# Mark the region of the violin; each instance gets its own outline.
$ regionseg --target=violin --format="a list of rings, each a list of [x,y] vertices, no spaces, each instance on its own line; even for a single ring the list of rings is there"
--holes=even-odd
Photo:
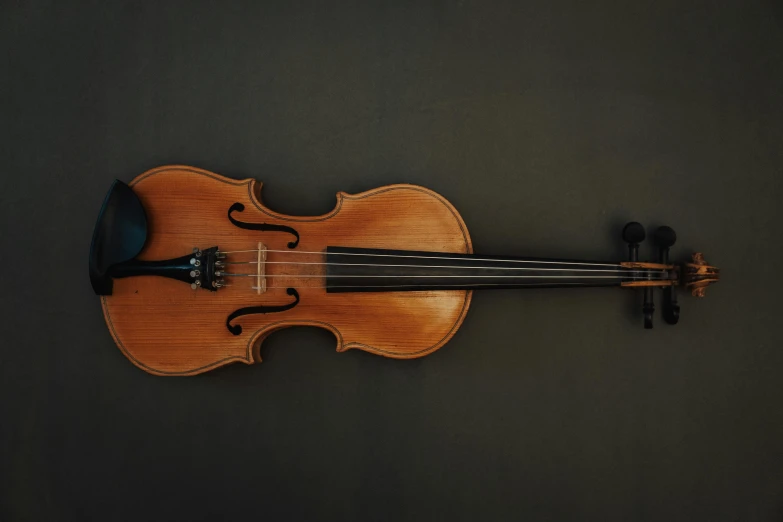
[[[105,198],[93,233],[89,259],[91,287],[100,298],[106,323],[119,349],[136,366],[158,376],[191,376],[235,362],[250,364],[261,361],[260,348],[265,338],[277,330],[297,325],[316,326],[333,332],[339,353],[353,348],[392,358],[406,359],[427,356],[448,342],[465,319],[474,290],[497,289],[616,286],[643,292],[642,312],[645,329],[653,326],[654,290],[662,289],[662,316],[669,325],[679,321],[678,287],[699,298],[707,286],[719,280],[719,271],[696,252],[688,262],[677,264],[669,262],[669,250],[677,238],[670,227],[659,227],[654,238],[661,253],[657,262],[639,262],[638,251],[646,230],[637,222],[627,224],[622,234],[630,249],[625,261],[598,261],[481,255],[474,253],[468,229],[456,209],[442,195],[417,185],[395,184],[356,194],[338,193],[335,209],[321,216],[302,217],[279,214],[261,203],[261,184],[252,179],[237,180],[189,166],[165,166],[144,172],[126,185],[117,179]]]

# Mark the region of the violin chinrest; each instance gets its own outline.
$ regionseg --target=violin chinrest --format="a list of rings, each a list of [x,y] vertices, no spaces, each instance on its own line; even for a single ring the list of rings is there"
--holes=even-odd
[[[89,271],[92,287],[97,295],[110,295],[112,291],[112,280],[109,273],[112,266],[128,261],[136,257],[144,247],[147,237],[147,217],[143,206],[139,198],[128,185],[118,180],[115,180],[105,198],[95,226],[91,243],[89,261]]]

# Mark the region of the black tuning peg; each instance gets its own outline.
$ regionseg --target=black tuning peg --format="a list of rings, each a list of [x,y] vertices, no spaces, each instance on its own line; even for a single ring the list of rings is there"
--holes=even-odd
[[[660,263],[665,264],[669,264],[669,250],[676,242],[676,233],[671,227],[665,226],[661,226],[656,231],[654,235],[655,242],[659,249]],[[676,287],[671,286],[663,289],[663,307],[662,314],[666,323],[673,325],[678,323],[680,311],[680,308],[677,301],[677,292]]]
[[[634,262],[638,262],[638,256],[639,244],[645,240],[646,236],[644,227],[639,222],[629,222],[624,227],[622,233],[623,240],[628,243],[629,251],[629,261]],[[651,329],[653,325],[654,302],[653,297],[652,287],[644,287],[643,292],[644,299],[643,304],[644,325],[645,329]]]
[[[669,250],[676,242],[676,233],[671,227],[665,226],[661,226],[655,231],[654,238],[654,243],[658,246],[660,255],[660,262],[663,264],[668,264]]]
[[[655,310],[653,296],[652,287],[644,287],[644,296],[643,305],[642,309],[644,318],[644,329],[653,329],[653,315]]]
[[[677,301],[676,287],[668,287],[663,290],[663,307],[662,314],[667,324],[674,325],[678,323],[680,312],[680,307]]]
[[[622,233],[622,237],[625,242],[628,243],[629,249],[629,260],[634,262],[638,260],[638,254],[639,244],[644,241],[646,236],[644,228],[639,222],[629,222],[624,226]]]

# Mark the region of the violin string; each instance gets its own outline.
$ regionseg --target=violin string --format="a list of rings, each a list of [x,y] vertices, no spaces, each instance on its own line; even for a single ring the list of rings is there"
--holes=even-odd
[[[543,278],[594,279],[645,280],[666,280],[662,278],[658,279],[650,279],[646,277],[629,277],[617,275],[598,275],[594,276],[586,275],[578,275],[574,276],[570,275],[335,275],[336,279],[349,277],[354,278],[491,278],[500,279],[507,278],[518,279]],[[219,277],[238,277],[271,278],[326,278],[326,276],[321,274],[268,274],[264,275],[239,273],[221,273]]]
[[[264,264],[275,265],[351,266],[374,267],[419,268],[447,269],[535,271],[610,273],[615,275],[518,275],[518,272],[513,275],[452,275],[357,275],[351,274],[334,276],[349,278],[429,278],[440,279],[444,278],[528,279],[571,279],[571,282],[563,281],[558,285],[583,286],[597,279],[607,283],[637,281],[666,281],[667,270],[645,269],[642,275],[637,268],[625,267],[620,264],[562,261],[525,260],[407,255],[342,252],[331,252],[330,255],[406,258],[414,259],[456,260],[466,262],[487,261],[501,263],[568,265],[562,268],[548,268],[520,266],[465,266],[365,263],[347,263],[312,261],[263,261]],[[458,284],[413,283],[394,285],[383,284],[378,286],[384,288],[451,287],[465,289],[498,286],[498,283],[477,283],[466,282]],[[326,274],[268,274],[261,276],[257,273],[252,274],[223,272],[221,276],[231,277],[306,278],[326,278]],[[335,285],[319,284],[315,288],[363,288],[374,287],[369,284],[345,285]],[[326,256],[327,252],[276,250],[266,250],[266,252],[293,254],[310,254]],[[536,287],[547,283],[531,282],[506,282],[503,286],[516,287]],[[227,265],[258,265],[259,259],[253,261],[220,261]],[[219,252],[223,254],[248,253],[260,253],[256,250],[251,250]],[[273,285],[264,287],[268,289],[288,289],[291,285]],[[611,269],[581,268],[572,268],[573,265],[584,267],[612,267]],[[585,282],[573,282],[573,279],[585,279]],[[263,289],[251,285],[252,290]],[[233,286],[228,283],[221,286]]]
[[[449,287],[460,289],[468,289],[490,287],[495,287],[499,285],[491,283],[469,283],[467,284],[441,284],[433,285],[415,284],[371,286],[372,285],[328,285],[328,288],[355,288],[359,289],[372,288],[428,288],[432,286],[437,286],[438,288]],[[539,287],[547,283],[504,283],[503,287]],[[254,290],[263,289],[288,289],[291,285],[285,286],[272,286],[260,287],[252,286],[248,288]],[[572,283],[556,283],[560,285],[587,286],[585,283],[574,282]],[[300,290],[310,288],[325,289],[327,285],[319,285],[317,286],[311,286],[300,288]],[[227,283],[225,286],[232,286]]]
[[[430,268],[445,269],[471,269],[494,270],[523,270],[546,271],[573,271],[596,272],[638,271],[639,270],[621,266],[617,268],[607,269],[577,268],[536,268],[526,267],[464,266],[432,265],[390,264],[352,263],[314,262],[262,261],[262,264],[297,265],[345,266],[384,267]],[[227,262],[223,261],[223,265],[238,265],[245,264],[256,265],[259,261],[249,261]]]
[[[600,266],[623,267],[618,263],[605,263],[562,261],[536,260],[500,259],[433,256],[426,256],[403,254],[404,255],[392,254],[364,253],[352,252],[334,252],[314,251],[280,250],[268,249],[264,252],[284,253],[291,254],[315,254],[335,256],[340,255],[349,256],[390,257],[400,258],[427,259],[469,261],[483,261],[507,263],[526,263],[549,264],[572,265]],[[259,253],[258,249],[252,250],[218,251],[218,254],[253,253]]]

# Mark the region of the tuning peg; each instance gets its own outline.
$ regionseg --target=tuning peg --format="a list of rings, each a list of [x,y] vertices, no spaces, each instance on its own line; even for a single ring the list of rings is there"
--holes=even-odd
[[[663,290],[663,303],[662,314],[667,324],[673,325],[678,323],[680,312],[680,307],[677,301],[677,291],[676,287],[668,287]]]
[[[659,257],[660,263],[669,265],[669,250],[676,242],[676,233],[671,227],[665,226],[661,226],[654,232],[654,240],[659,249]],[[663,290],[663,298],[662,313],[665,323],[673,325],[678,323],[680,311],[680,308],[677,301],[677,289],[674,287],[668,287]]]
[[[646,236],[644,228],[640,223],[636,222],[630,222],[625,225],[622,232],[623,240],[628,243],[639,243],[643,242]]]
[[[638,261],[638,255],[639,243],[643,242],[646,236],[644,228],[639,222],[629,222],[624,226],[622,233],[622,237],[625,242],[628,243],[629,249],[629,261]]]
[[[663,264],[668,264],[669,252],[670,247],[675,244],[677,239],[675,231],[671,227],[665,226],[661,226],[654,232],[654,243],[659,247],[660,261]]]
[[[653,296],[653,287],[644,287],[644,296],[643,305],[642,309],[644,317],[644,329],[653,329],[653,315],[655,310]]]
[[[646,235],[644,227],[639,222],[629,222],[624,227],[622,233],[623,240],[628,243],[629,251],[629,260],[632,262],[638,262],[638,256],[639,244],[645,240]],[[653,321],[654,305],[652,287],[645,287],[643,290],[643,305],[642,309],[644,317],[644,325],[645,329],[651,329],[653,326]]]
[[[675,244],[677,237],[675,231],[671,227],[665,226],[661,226],[654,232],[654,238],[655,242],[659,247],[664,248],[669,248]]]

